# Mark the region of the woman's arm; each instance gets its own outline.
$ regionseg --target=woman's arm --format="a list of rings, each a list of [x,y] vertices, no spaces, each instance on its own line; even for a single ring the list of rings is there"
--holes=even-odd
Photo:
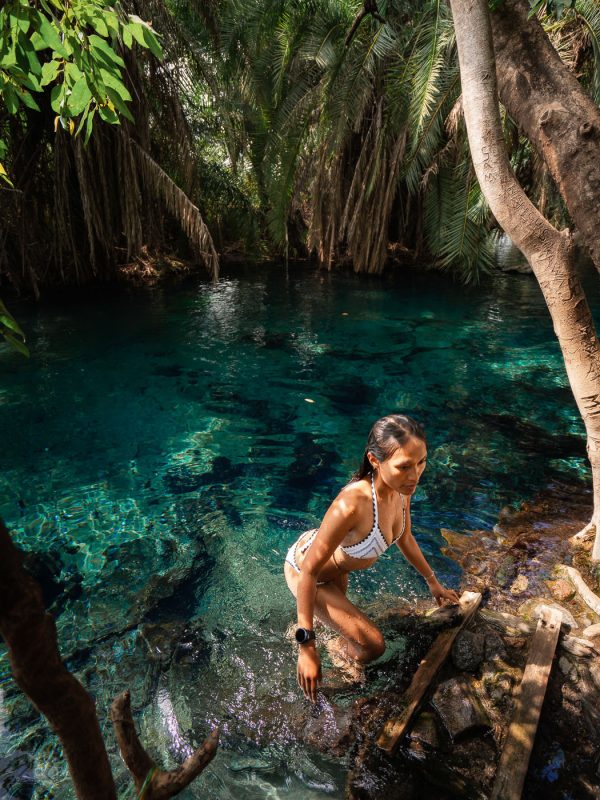
[[[397,544],[402,553],[409,562],[421,575],[425,579],[432,594],[438,603],[438,605],[442,605],[443,601],[447,600],[454,603],[459,601],[459,595],[453,590],[444,588],[437,580],[434,572],[429,565],[422,552],[412,533],[410,514],[410,498],[408,501],[406,529],[404,533],[398,541]]]
[[[302,564],[297,586],[297,603],[298,625],[312,630],[314,617],[314,607],[317,579],[321,570],[356,521],[357,501],[356,492],[346,489],[339,494],[325,514],[318,533],[306,554]],[[306,697],[316,703],[317,684],[320,679],[320,659],[314,639],[304,644],[299,645],[298,662],[298,681]]]

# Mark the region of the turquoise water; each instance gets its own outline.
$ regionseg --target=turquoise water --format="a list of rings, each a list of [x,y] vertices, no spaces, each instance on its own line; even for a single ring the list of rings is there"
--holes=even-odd
[[[172,765],[187,755],[213,724],[221,724],[221,747],[213,764],[181,798],[307,798],[343,796],[346,760],[322,755],[301,741],[298,731],[306,708],[296,689],[294,649],[282,635],[295,613],[281,570],[286,549],[302,530],[317,525],[328,504],[358,464],[370,424],[384,413],[403,410],[425,423],[429,439],[429,465],[413,502],[413,528],[434,569],[451,585],[459,586],[459,568],[439,554],[440,528],[468,531],[494,526],[499,508],[530,496],[553,479],[571,480],[587,476],[583,432],[545,306],[532,277],[500,276],[484,288],[466,289],[437,274],[409,273],[379,281],[273,268],[229,274],[218,285],[204,283],[31,307],[15,303],[11,308],[29,335],[31,360],[1,348],[0,429],[4,466],[0,479],[0,513],[23,548],[43,555],[50,572],[45,579],[63,653],[70,667],[94,695],[120,789],[128,786],[105,714],[111,697],[129,685],[143,740],[162,766]],[[0,649],[0,797],[73,798],[57,741],[13,686],[5,652]],[[398,553],[389,553],[372,569],[351,578],[351,593],[359,604],[425,596],[426,588]],[[402,642],[390,638],[390,654],[402,652]]]

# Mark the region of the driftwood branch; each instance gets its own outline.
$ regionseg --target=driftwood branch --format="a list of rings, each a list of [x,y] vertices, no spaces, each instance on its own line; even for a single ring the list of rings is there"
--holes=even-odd
[[[536,629],[536,624],[528,622],[519,617],[503,612],[493,611],[489,609],[479,609],[479,615],[489,625],[503,634],[511,636],[531,635]],[[559,648],[579,658],[591,658],[600,654],[592,642],[587,639],[574,636],[566,633],[569,629],[564,623],[561,627],[561,634],[558,644]]]
[[[366,16],[371,16],[382,24],[386,24],[386,21],[379,13],[376,0],[364,0],[364,5],[362,10],[357,15],[354,20],[351,28],[345,39],[345,46],[348,47],[355,35],[361,23]]]
[[[595,614],[600,615],[600,597],[593,592],[585,582],[579,571],[575,567],[564,565],[560,565],[557,572],[572,582],[581,598]]]
[[[138,793],[144,785],[151,771],[155,770],[146,786],[143,800],[161,800],[175,796],[193,781],[213,758],[217,751],[219,734],[218,729],[213,730],[203,744],[179,767],[171,771],[164,771],[157,769],[139,741],[131,711],[129,691],[125,691],[116,697],[111,706],[111,717],[122,757],[133,776]]]
[[[61,741],[77,797],[86,800],[116,800],[116,791],[93,700],[76,678],[67,670],[59,654],[54,620],[44,609],[41,592],[37,582],[23,569],[21,554],[13,543],[5,526],[0,519],[0,632],[8,647],[12,674],[18,685],[45,717]]]

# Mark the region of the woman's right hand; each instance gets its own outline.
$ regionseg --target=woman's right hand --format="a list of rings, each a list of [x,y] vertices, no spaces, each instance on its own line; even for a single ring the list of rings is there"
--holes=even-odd
[[[305,697],[315,703],[317,699],[317,683],[322,680],[321,665],[320,656],[314,642],[299,645],[297,672],[298,683],[304,693]]]

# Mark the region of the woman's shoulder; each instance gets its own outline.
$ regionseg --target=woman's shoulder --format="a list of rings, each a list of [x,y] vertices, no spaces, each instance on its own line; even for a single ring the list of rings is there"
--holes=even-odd
[[[343,487],[337,496],[336,500],[344,501],[358,508],[367,503],[371,504],[371,489],[369,481],[365,479],[352,481]]]

